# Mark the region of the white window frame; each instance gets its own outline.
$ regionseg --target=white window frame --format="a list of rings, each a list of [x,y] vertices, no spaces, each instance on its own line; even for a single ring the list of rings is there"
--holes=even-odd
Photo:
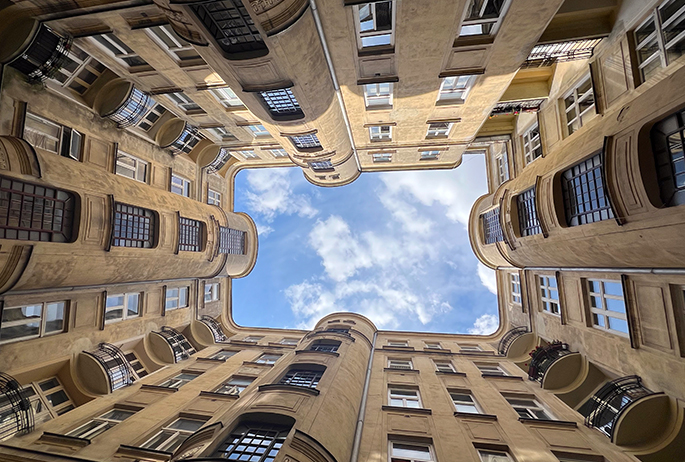
[[[376,30],[376,3],[371,3],[356,5],[354,7],[355,28],[357,32],[357,44],[359,50],[380,47],[390,47],[394,46],[396,18],[396,4],[395,0],[391,0],[391,26],[390,30],[386,30],[380,31]],[[360,10],[368,6],[372,17],[372,28],[367,30],[362,30],[362,26],[360,18]],[[388,36],[387,43],[372,44],[368,43],[372,38]]]
[[[115,174],[143,183],[147,183],[148,175],[148,169],[149,163],[125,152],[118,149],[116,157]],[[133,162],[133,166],[132,166],[120,161],[123,157]],[[132,176],[129,176],[122,173],[122,169],[130,172]],[[141,177],[141,172],[142,174],[142,180]]]
[[[480,352],[484,351],[480,345],[465,344],[463,345],[459,345],[461,351]]]
[[[172,27],[166,23],[162,25],[153,26],[146,29],[146,31],[152,39],[161,48],[180,65],[187,63],[193,63],[202,64],[204,61],[191,44],[180,37],[174,32]],[[187,57],[183,57],[182,52],[191,51],[195,52],[195,56]],[[169,41],[173,43],[172,47],[159,35],[163,34]],[[160,34],[156,33],[160,30]]]
[[[91,37],[91,41],[99,48],[115,58],[117,62],[125,68],[130,69],[141,68],[139,67],[149,66],[149,64],[129,47],[118,37],[114,34],[110,32],[98,35],[111,46],[109,47],[95,39],[95,37]],[[129,65],[124,59],[136,59],[134,58],[140,59],[145,64]],[[124,48],[109,36],[113,36],[123,44],[128,50]]]
[[[185,113],[190,111],[194,111],[201,110],[201,106],[196,103],[188,96],[183,92],[174,92],[166,94],[166,96],[171,102]]]
[[[65,434],[68,436],[74,436],[78,438],[89,439],[96,437],[103,433],[112,427],[131,417],[136,412],[126,409],[113,408],[98,416],[93,418]],[[114,411],[127,413],[131,414],[121,420],[109,418],[105,416]],[[93,422],[100,423],[89,430],[79,435],[79,430],[86,428]],[[91,437],[94,433],[98,433],[93,436]]]
[[[590,321],[593,327],[610,333],[629,338],[630,336],[630,328],[627,317],[627,306],[623,295],[619,296],[606,293],[605,284],[608,283],[618,284],[623,291],[623,285],[620,280],[600,279],[587,279],[586,284],[588,295],[588,305],[590,312]],[[623,313],[616,311],[608,310],[607,299],[620,301],[623,305]],[[625,322],[627,332],[611,329],[610,324],[612,318]],[[598,298],[601,302],[602,307],[593,307],[593,299]],[[591,282],[598,286],[600,291],[594,293],[590,287]],[[604,326],[600,325],[597,320],[603,319]]]
[[[26,384],[22,386],[24,395],[29,401],[34,413],[34,423],[37,425],[64,414],[75,408],[74,403],[62,383],[57,376],[52,376],[47,378]],[[52,404],[52,396],[59,393],[63,393],[68,399],[56,405]],[[53,379],[57,384],[49,388],[45,388]],[[11,403],[7,403],[1,410],[6,410],[11,407]]]
[[[288,154],[286,150],[282,148],[277,148],[275,149],[270,149],[268,150],[271,155],[276,158],[287,158]]]
[[[265,337],[263,336],[257,336],[252,335],[250,336],[244,337],[242,341],[244,342],[257,343]]]
[[[226,350],[219,350],[219,351],[213,354],[210,358],[215,359],[221,359],[226,360],[234,356],[234,355],[238,353],[238,351]]]
[[[243,102],[240,99],[230,87],[222,87],[220,88],[213,88],[208,90],[217,100],[221,104],[226,108],[240,107],[244,106]]]
[[[475,75],[462,75],[460,76],[452,76],[442,78],[438,94],[437,101],[450,104],[463,104],[466,100],[476,80],[477,76]]]
[[[201,372],[182,371],[174,376],[165,380],[156,386],[162,387],[178,389],[200,376]],[[191,378],[188,376],[194,376]]]
[[[65,66],[59,69],[58,73],[66,76],[65,81],[61,82],[54,76],[48,79],[56,85],[63,88],[68,88],[80,95],[83,95],[97,79],[107,68],[101,63],[90,55],[84,50],[73,43],[71,48],[68,52],[68,58],[78,65],[73,71],[69,71]],[[89,83],[80,76],[84,75],[84,70],[89,73],[95,75],[95,79]],[[84,90],[80,91],[73,87],[74,84],[84,88]],[[85,55],[84,60],[77,55],[77,51]],[[98,69],[100,66],[102,70]]]
[[[211,205],[221,206],[221,200],[222,194],[218,191],[215,190],[211,188],[208,188],[207,203]]]
[[[246,130],[255,138],[270,137],[271,135],[265,127],[261,124],[252,124],[245,126]]]
[[[212,127],[207,129],[212,135],[222,141],[229,140],[233,140],[235,137],[224,127]]]
[[[443,349],[443,348],[440,342],[424,342],[425,348],[428,349],[440,350]]]
[[[272,365],[276,363],[282,356],[283,355],[269,354],[265,353],[259,356],[255,361],[256,363],[263,364],[267,364]]]
[[[669,1],[664,1],[650,12],[649,16],[634,29],[635,45],[638,66],[640,73],[640,79],[643,83],[661,68],[665,68],[678,58],[671,59],[668,55],[668,50],[683,41],[685,35],[682,31],[669,41],[667,43],[664,31],[665,28],[681,24],[684,20],[676,21],[680,18],[682,18],[685,11],[685,7],[682,7],[671,16],[664,21],[661,14],[661,10]],[[654,23],[654,32],[650,33],[647,37],[638,43],[637,31],[650,22]],[[640,50],[647,47],[656,41],[657,49],[651,56],[640,62]],[[650,74],[645,74],[645,69],[655,61],[659,61],[660,66],[651,70]]]
[[[167,112],[166,108],[162,105],[155,102],[151,107],[149,111],[140,120],[135,126],[139,129],[145,132],[149,132],[156,123],[160,121],[161,117]],[[156,115],[155,121],[148,118],[152,115]],[[143,124],[149,125],[149,127],[144,129]]]
[[[452,373],[456,372],[454,366],[451,361],[445,360],[439,361],[441,360],[434,360],[435,367],[438,372],[448,373]]]
[[[426,138],[443,138],[448,137],[450,133],[454,123],[446,122],[436,122],[434,123],[429,123],[427,129]],[[440,128],[436,128],[437,124],[441,126]],[[446,124],[446,127],[442,127],[443,124]]]
[[[393,347],[408,347],[409,345],[407,340],[388,340],[386,345]]]
[[[83,147],[84,135],[79,131],[67,126],[52,121],[29,111],[26,111],[26,120],[33,119],[39,124],[51,126],[59,132],[57,137],[31,127],[25,122],[23,135],[26,140],[34,146],[64,157],[67,157],[80,162],[83,152]],[[56,144],[56,150],[47,147],[42,141],[44,139]],[[68,149],[64,144],[68,142]]]
[[[144,443],[142,444],[142,448],[150,449],[160,451],[166,451],[178,448],[185,440],[206,423],[206,420],[202,419],[183,417],[179,417],[165,426],[164,426]],[[172,427],[182,420],[188,421],[192,421],[200,423],[199,427],[195,430],[188,430]],[[169,436],[164,440],[160,440],[154,447],[150,444],[165,432]]]
[[[365,106],[367,110],[371,110],[379,108],[387,109],[393,106],[393,82],[380,82],[382,83],[364,84],[364,92]]]
[[[406,370],[413,370],[413,364],[411,360],[389,359],[388,358],[387,367],[391,369]]]
[[[3,308],[3,316],[11,310],[18,309],[28,316],[29,308],[32,311],[40,311],[39,317],[29,317],[18,320],[2,320],[0,323],[0,344],[10,343],[48,336],[63,333],[67,330],[68,318],[68,301],[51,301],[49,302],[42,302],[33,304],[9,306]],[[16,326],[39,323],[38,330],[38,334],[12,338],[6,340],[2,338],[2,330]],[[48,308],[53,307],[61,308],[62,316],[62,328],[59,330],[47,331],[48,313]]]
[[[186,178],[174,173],[172,173],[170,185],[170,192],[180,195],[184,197],[190,197],[191,185],[191,181]]]
[[[108,293],[105,302],[105,310],[104,314],[105,318],[105,324],[108,324],[123,321],[141,316],[144,293],[142,292],[129,292],[125,293],[120,293],[112,294]],[[129,297],[137,294],[137,305],[135,314],[129,314]],[[120,308],[122,309],[122,317],[107,319],[107,313]],[[123,304],[108,306],[110,298],[115,298],[117,297],[123,297]]]
[[[238,376],[232,376],[220,385],[214,392],[229,395],[238,396],[248,387],[253,383],[255,379],[254,377]]]
[[[537,276],[540,301],[542,310],[547,313],[559,316],[561,314],[559,297],[558,282],[555,276],[551,275],[539,275]],[[552,280],[555,283],[552,285]]]
[[[438,160],[441,153],[441,151],[439,150],[429,150],[427,151],[420,151],[420,160]]]
[[[510,273],[509,277],[510,283],[510,291],[512,303],[520,305],[522,303],[520,273]]]
[[[495,156],[499,185],[510,179],[509,174],[508,151],[505,149],[500,153]]]
[[[449,392],[456,412],[464,413],[477,414],[483,414],[482,410],[480,406],[470,391],[465,391],[453,390]],[[473,411],[465,410],[465,408],[473,408]],[[467,397],[470,399],[465,399],[462,397]]]
[[[506,399],[513,409],[518,413],[517,409],[525,410],[528,415],[527,418],[539,420],[557,420],[552,415],[536,398],[527,396],[518,397],[514,396],[507,396]],[[530,404],[521,403],[515,404],[509,400],[516,400],[521,402],[529,400]],[[542,418],[534,411],[540,412],[546,416],[546,418]]]
[[[189,307],[190,286],[177,286],[175,287],[167,287],[165,293],[165,311],[169,311]],[[182,299],[181,294],[185,291],[185,304],[181,306],[181,301]],[[169,307],[168,305],[170,301],[175,302],[175,306]],[[169,293],[175,290],[176,292],[176,296],[170,296]]]
[[[573,86],[573,88],[564,95],[561,100],[563,113],[564,113],[565,129],[566,135],[569,136],[576,132],[597,115],[593,83],[589,72]],[[581,112],[580,109],[580,103],[587,100],[592,97],[593,103]],[[578,89],[589,82],[589,88],[583,95],[579,94]],[[569,114],[573,109],[575,112],[575,117],[569,119]],[[567,100],[573,97],[573,101],[567,108]],[[578,128],[573,128],[573,124],[577,121]]]
[[[511,457],[508,452],[503,451],[489,450],[478,450],[479,457],[482,462],[512,462]]]
[[[407,388],[399,386],[388,385],[388,405],[390,406],[419,409],[423,407],[420,396],[419,390],[414,388]]]
[[[377,153],[379,152],[375,153],[371,153],[373,162],[376,163],[392,162],[392,153],[388,152],[383,152]]]
[[[220,295],[219,291],[220,287],[219,283],[215,282],[211,283],[204,283],[204,302],[211,302],[216,301],[220,299]]]
[[[392,139],[393,125],[377,125],[369,127],[369,133],[370,141],[391,141]]]
[[[388,450],[389,462],[436,462],[436,458],[433,446],[429,444],[417,443],[412,441],[390,440]],[[428,453],[424,456],[415,457],[407,454],[395,451],[396,446],[404,448],[411,450],[410,448],[417,448],[425,449],[428,451],[419,451]]]
[[[482,374],[488,375],[505,376],[511,375],[498,364],[476,364],[476,366]]]
[[[521,137],[523,146],[525,165],[529,164],[542,156],[542,148],[541,137],[539,127],[539,123],[536,121],[525,130]]]
[[[282,341],[278,342],[285,345],[293,345],[293,346],[298,344],[300,340],[299,338],[287,338],[287,337],[280,340]]]
[[[508,9],[510,2],[510,0],[504,2],[497,17],[493,18],[486,18],[482,16],[488,1],[491,0],[485,0],[481,7],[481,17],[468,19],[468,14],[473,8],[474,0],[470,0],[467,11],[467,15],[462,24],[459,35],[461,37],[474,37],[495,36]],[[484,25],[488,25],[492,25],[491,31],[484,32]]]
[[[246,160],[254,159],[258,159],[259,157],[255,152],[254,150],[238,150],[236,151],[231,151],[231,155],[236,154],[242,157]]]

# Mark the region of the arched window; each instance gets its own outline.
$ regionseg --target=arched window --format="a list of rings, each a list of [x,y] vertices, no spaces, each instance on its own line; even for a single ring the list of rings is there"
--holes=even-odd
[[[241,420],[228,436],[219,446],[212,456],[228,460],[258,462],[273,462],[284,444],[295,420],[287,417],[273,414],[254,414]]]
[[[333,353],[337,352],[341,344],[341,341],[329,340],[318,340],[311,344],[308,350],[313,351],[328,352]]]
[[[298,364],[291,367],[279,381],[279,385],[288,385],[306,388],[316,388],[326,368],[324,366],[311,364]]]

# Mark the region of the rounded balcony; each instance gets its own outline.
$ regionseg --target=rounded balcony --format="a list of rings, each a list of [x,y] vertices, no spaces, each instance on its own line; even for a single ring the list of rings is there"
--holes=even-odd
[[[162,362],[168,364],[176,363],[189,358],[192,354],[196,353],[196,350],[182,333],[168,326],[163,326],[160,331],[154,331],[149,334],[145,347],[149,347],[149,352],[153,357],[158,359]]]
[[[226,342],[228,338],[224,332],[219,322],[215,319],[209,316],[204,315],[198,320],[192,322],[190,326],[190,331],[194,340],[204,346],[210,346],[216,343]]]
[[[231,155],[228,148],[219,146],[215,144],[210,144],[201,150],[196,160],[196,162],[200,168],[206,168],[207,173],[216,173],[223,174],[227,170],[225,167],[235,162],[236,159]]]
[[[570,351],[568,345],[564,343],[555,342],[545,346],[541,346],[532,351],[528,371],[529,379],[539,382],[543,389],[553,390],[557,390],[565,388],[571,385],[577,378],[581,374],[584,362],[583,356],[578,353]]]
[[[525,326],[521,326],[519,327],[515,327],[504,334],[500,340],[498,347],[499,354],[511,359],[514,360],[527,357],[529,352],[534,348],[538,337]]]
[[[29,433],[34,429],[34,420],[33,409],[29,400],[26,394],[19,383],[11,376],[0,372],[0,399],[3,403],[3,423],[0,427],[0,442],[15,435],[21,435]]]
[[[151,110],[155,103],[148,94],[136,88],[133,84],[122,79],[114,79],[102,87],[94,102],[94,110],[103,118],[108,118],[117,124],[119,128],[123,128],[135,125],[139,123],[147,113]]]
[[[101,343],[96,350],[90,351],[83,351],[79,356],[77,363],[77,372],[82,384],[91,392],[97,394],[107,394],[117,389],[133,384],[135,379],[132,373],[131,367],[122,351],[115,346],[107,343]]]
[[[160,147],[164,149],[168,149],[172,155],[189,154],[193,149],[201,140],[198,129],[185,121],[177,118],[173,118],[162,125],[157,133],[155,140]]]

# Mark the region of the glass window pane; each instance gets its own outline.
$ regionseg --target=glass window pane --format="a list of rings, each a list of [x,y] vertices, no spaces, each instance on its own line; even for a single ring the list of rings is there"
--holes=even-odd
[[[137,316],[139,311],[139,294],[127,294],[127,316]]]
[[[628,332],[628,325],[626,321],[624,320],[611,317],[608,318],[609,322],[609,327],[610,329],[625,333],[627,334]]]

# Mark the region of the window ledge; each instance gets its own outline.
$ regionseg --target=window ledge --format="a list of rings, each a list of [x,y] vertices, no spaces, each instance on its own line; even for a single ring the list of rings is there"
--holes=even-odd
[[[285,344],[277,342],[268,342],[268,345],[271,347],[278,348],[282,348],[291,349],[296,347],[298,345],[293,345]]]
[[[384,370],[386,372],[390,372],[409,373],[415,373],[417,374],[421,372],[417,369],[405,369],[397,368],[385,367]]]
[[[44,432],[41,436],[38,441],[42,443],[78,449],[85,447],[91,444],[91,440],[89,439],[55,433],[48,432]]]
[[[436,375],[456,376],[465,377],[468,375],[466,373],[453,371],[452,372],[442,371],[435,371]]]
[[[460,350],[457,354],[468,356],[490,356],[494,355],[495,352],[491,350],[477,351],[470,351],[466,350],[462,351]]]
[[[550,420],[544,419],[538,419],[519,417],[519,421],[524,424],[531,425],[543,426],[560,427],[568,427],[577,428],[577,423],[573,421]]]
[[[447,355],[451,355],[454,353],[449,349],[438,349],[432,348],[434,349],[428,348],[424,348],[422,351],[425,353],[433,353]]]
[[[273,364],[262,363],[251,361],[243,361],[242,365],[252,366],[265,367],[269,367],[269,368],[273,367]]]
[[[223,342],[221,343],[234,344],[244,346],[257,346],[259,342],[253,342],[238,340],[228,340],[227,342]]]
[[[358,57],[372,56],[376,55],[393,54],[395,51],[395,47],[386,45],[380,45],[382,46],[368,47],[363,48],[358,51]]]
[[[293,385],[281,384],[267,384],[265,385],[261,385],[258,389],[260,392],[265,391],[288,391],[303,392],[301,393],[317,396],[320,394],[320,390],[313,388],[297,386]]]
[[[454,417],[467,418],[474,418],[478,419],[485,420],[497,421],[497,416],[495,415],[489,414],[473,413],[459,412],[458,411],[454,412]]]
[[[149,390],[162,391],[168,393],[174,393],[178,391],[178,388],[166,387],[157,385],[147,384],[142,384],[141,386],[141,390]]]
[[[147,461],[154,461],[165,462],[171,459],[174,454],[170,452],[132,446],[121,444],[115,455],[135,459],[143,459]]]
[[[212,363],[217,362],[221,363],[226,362],[226,359],[215,358],[207,357],[198,357],[197,359],[196,357],[196,362],[207,362]]]
[[[383,405],[381,410],[388,411],[397,411],[405,413],[417,414],[426,415],[432,415],[432,409],[420,408],[411,408],[407,407],[395,406]]]
[[[405,351],[414,352],[415,348],[414,347],[404,346],[393,346],[385,345],[381,348],[384,350],[397,351]]]
[[[229,394],[221,393],[206,391],[200,391],[200,396],[230,400],[235,400],[239,398],[239,395],[235,394]]]
[[[481,377],[489,379],[501,379],[519,381],[523,381],[523,377],[517,376],[512,376],[508,375],[504,376],[496,374],[491,374],[483,373],[482,372]]]
[[[335,352],[330,352],[314,350],[296,350],[295,353],[296,355],[305,354],[326,355],[337,357],[341,356],[340,355],[339,353]]]

